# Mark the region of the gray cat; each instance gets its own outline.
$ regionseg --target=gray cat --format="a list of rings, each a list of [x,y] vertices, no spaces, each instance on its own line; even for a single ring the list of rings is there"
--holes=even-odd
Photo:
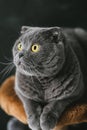
[[[33,130],[48,130],[53,129],[56,125],[62,113],[68,105],[69,105],[80,98],[83,94],[84,87],[83,80],[83,76],[80,63],[78,57],[75,52],[74,47],[78,46],[79,45],[77,40],[74,36],[80,29],[75,30],[71,31],[73,29],[62,29],[58,27],[41,28],[39,27],[29,27],[23,26],[21,31],[21,35],[16,42],[13,48],[13,57],[14,63],[16,67],[16,73],[15,90],[18,96],[21,100],[23,103],[24,107],[27,117],[29,127]]]

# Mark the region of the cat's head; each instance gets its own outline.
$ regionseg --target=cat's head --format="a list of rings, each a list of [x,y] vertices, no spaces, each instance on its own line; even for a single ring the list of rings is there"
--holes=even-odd
[[[28,75],[43,76],[51,76],[57,74],[61,69],[65,61],[65,51],[64,36],[63,36],[61,28],[57,27],[42,28],[38,27],[29,27],[23,26],[21,31],[21,35],[15,43],[13,49],[13,60],[17,70],[18,71],[21,73]]]

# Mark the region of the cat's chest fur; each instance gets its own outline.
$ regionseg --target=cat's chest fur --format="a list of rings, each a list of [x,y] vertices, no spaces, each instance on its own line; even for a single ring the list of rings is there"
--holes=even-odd
[[[44,98],[44,93],[41,85],[37,79],[30,76],[26,76],[22,74],[21,75],[18,71],[16,74],[16,87],[15,88],[17,92],[18,90],[21,94],[23,96],[30,99],[37,101],[42,101]]]
[[[77,61],[75,60],[75,56],[74,58],[74,62],[72,58],[71,63],[70,60],[71,58],[69,54],[69,63],[62,71],[61,73],[54,78],[52,79],[47,78],[43,79],[44,78],[40,79],[36,77],[27,76],[22,74],[18,72],[16,72],[16,84],[15,89],[21,93],[21,95],[32,100],[40,102],[47,102],[55,100],[59,100],[71,97],[75,95],[78,95],[83,88],[82,85],[83,87],[82,83],[82,79],[79,65]]]

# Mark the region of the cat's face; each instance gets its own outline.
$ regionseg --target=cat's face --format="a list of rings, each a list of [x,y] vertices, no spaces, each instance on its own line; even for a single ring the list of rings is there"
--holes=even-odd
[[[63,65],[65,60],[65,55],[64,48],[63,35],[61,29],[57,27],[46,28],[32,27],[22,27],[21,33],[22,33],[21,35],[15,43],[14,47],[13,48],[13,59],[14,63],[16,66],[17,71],[21,72],[22,73],[27,75],[44,76],[51,76],[57,74],[59,72]]]

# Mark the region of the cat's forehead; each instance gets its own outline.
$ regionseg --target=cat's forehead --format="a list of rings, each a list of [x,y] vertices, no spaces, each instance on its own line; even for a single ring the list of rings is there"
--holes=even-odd
[[[22,26],[21,31],[22,34],[28,32],[33,33],[37,32],[50,31],[60,31],[62,29],[59,27],[55,27],[57,26],[53,27],[27,27],[29,26],[25,27],[27,26]]]
[[[57,35],[59,36],[61,32],[61,28],[57,27],[51,27],[47,28],[46,26],[46,28],[36,27],[30,27],[26,29],[22,34],[20,38],[21,39],[26,39],[26,38],[30,40],[34,40],[39,39],[43,37],[44,38],[48,38],[52,36]]]

